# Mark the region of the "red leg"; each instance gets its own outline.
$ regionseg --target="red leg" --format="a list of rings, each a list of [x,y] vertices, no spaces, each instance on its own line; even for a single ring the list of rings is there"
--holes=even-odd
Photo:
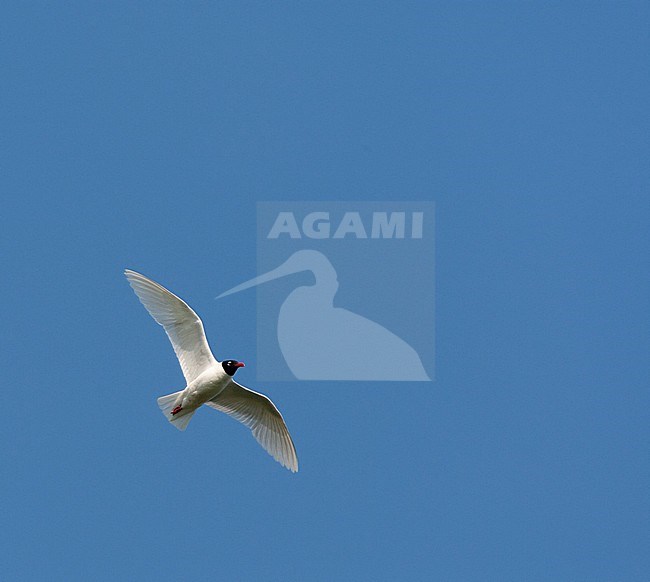
[[[176,406],[172,411],[171,413],[173,416],[180,412],[182,409],[182,407],[180,406]]]

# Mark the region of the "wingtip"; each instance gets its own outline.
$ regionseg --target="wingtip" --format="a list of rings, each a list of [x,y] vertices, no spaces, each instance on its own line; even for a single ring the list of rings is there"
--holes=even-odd
[[[130,283],[134,281],[145,280],[149,279],[148,278],[139,272],[131,269],[125,268],[127,269],[124,269],[123,273],[127,279]]]
[[[287,464],[283,463],[283,466],[291,472],[293,473],[297,473],[299,469],[298,465],[297,460],[296,460],[295,464]]]

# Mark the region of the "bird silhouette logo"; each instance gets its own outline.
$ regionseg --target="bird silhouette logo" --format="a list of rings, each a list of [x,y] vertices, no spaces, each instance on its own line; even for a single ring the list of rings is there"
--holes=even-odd
[[[297,250],[283,263],[274,269],[238,285],[219,295],[217,299],[287,276],[309,270],[315,278],[314,284],[299,286],[288,295],[280,307],[277,325],[277,337],[280,350],[292,374],[299,380],[429,381],[429,377],[417,352],[405,341],[378,323],[344,308],[334,306],[334,299],[339,287],[336,270],[328,258],[321,252],[314,250]]]

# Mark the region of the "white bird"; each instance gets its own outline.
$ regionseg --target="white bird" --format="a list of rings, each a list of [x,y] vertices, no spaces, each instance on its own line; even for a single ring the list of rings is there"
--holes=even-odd
[[[245,388],[233,380],[234,373],[245,364],[234,360],[216,361],[208,344],[201,319],[185,302],[157,283],[134,271],[127,269],[124,274],[141,302],[156,322],[164,328],[171,342],[181,366],[187,385],[183,390],[158,398],[158,405],[165,416],[178,430],[185,430],[194,412],[203,404],[228,414],[249,428],[257,441],[278,462],[292,472],[298,472],[298,461],[294,445],[282,416],[271,400],[264,395]]]

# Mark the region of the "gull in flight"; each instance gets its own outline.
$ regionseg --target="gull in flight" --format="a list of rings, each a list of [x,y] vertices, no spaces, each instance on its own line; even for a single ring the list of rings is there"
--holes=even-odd
[[[292,472],[298,472],[298,462],[295,448],[282,415],[268,397],[248,389],[235,382],[233,377],[239,368],[244,367],[244,363],[234,360],[218,361],[213,355],[208,344],[201,319],[184,301],[160,285],[141,274],[127,269],[125,273],[127,280],[144,306],[156,322],[164,328],[172,344],[183,372],[187,385],[183,390],[158,398],[158,405],[167,419],[179,430],[185,430],[194,412],[203,404],[229,415],[248,427],[259,444],[277,461]]]

